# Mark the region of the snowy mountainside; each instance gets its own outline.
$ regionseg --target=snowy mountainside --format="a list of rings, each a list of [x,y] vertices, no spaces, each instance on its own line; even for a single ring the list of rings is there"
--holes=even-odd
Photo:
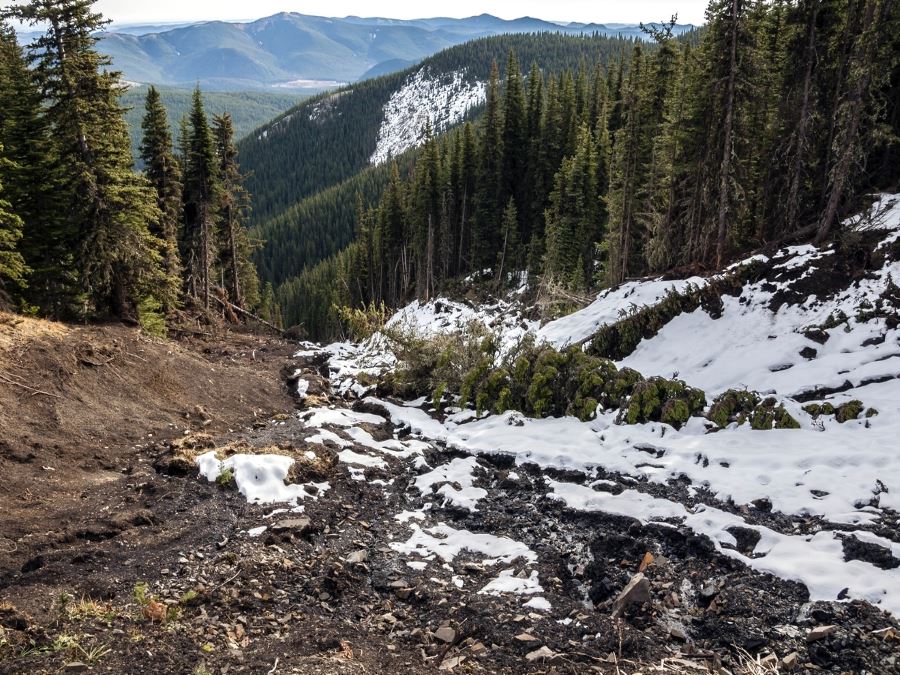
[[[379,130],[376,148],[370,159],[371,164],[381,164],[421,143],[423,130],[428,123],[434,133],[440,133],[461,122],[471,109],[483,103],[485,99],[486,85],[483,81],[468,81],[464,71],[457,71],[435,75],[429,66],[424,66],[409,76],[401,88],[394,92],[383,108],[384,119]]]
[[[625,424],[615,410],[600,410],[587,422],[570,417],[531,419],[516,411],[477,415],[474,411],[450,408],[446,416],[435,414],[426,401],[395,402],[376,398],[373,381],[397,365],[388,337],[377,334],[364,344],[339,343],[326,348],[334,391],[347,398],[363,398],[367,410],[376,411],[425,444],[439,444],[473,456],[503,455],[518,464],[582,472],[585,480],[549,479],[547,497],[577,511],[621,514],[646,522],[675,522],[709,538],[719,552],[755,570],[805,584],[811,600],[863,599],[900,616],[900,537],[896,529],[900,497],[900,326],[898,321],[900,265],[900,195],[880,195],[869,212],[845,224],[849,232],[840,245],[787,247],[769,255],[758,255],[716,276],[742,273],[739,291],[722,294],[718,311],[698,310],[677,314],[615,365],[632,368],[647,376],[677,377],[706,392],[708,404],[725,389],[749,390],[774,397],[796,421],[799,428],[758,430],[733,422],[721,428],[705,417],[693,417],[678,430],[661,422]],[[637,310],[657,307],[669,293],[684,293],[712,282],[713,278],[632,282],[600,294],[595,302],[580,311],[542,326],[529,320],[515,296],[481,307],[442,298],[405,307],[387,325],[433,334],[463,330],[473,319],[491,327],[503,345],[513,345],[527,335],[559,347],[578,343],[589,349],[591,335]],[[460,502],[476,509],[472,481],[455,478]],[[844,420],[832,410],[851,403]],[[851,553],[860,546],[871,553],[869,558]],[[322,354],[311,344],[301,355]]]

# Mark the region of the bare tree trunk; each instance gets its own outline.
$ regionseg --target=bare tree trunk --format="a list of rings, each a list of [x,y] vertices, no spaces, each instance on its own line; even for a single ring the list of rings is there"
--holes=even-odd
[[[227,218],[229,242],[228,243],[230,249],[232,273],[233,277],[232,281],[233,285],[232,292],[235,304],[242,308],[244,304],[240,287],[239,264],[236,236],[236,225],[234,221],[233,212],[231,205],[227,206]]]
[[[740,8],[740,0],[732,0],[732,20],[730,46],[730,56],[725,105],[725,119],[723,135],[723,148],[720,166],[719,195],[716,260],[716,267],[721,268],[725,260],[727,226],[729,177],[731,169],[733,128],[737,62],[738,15]]]
[[[467,200],[467,187],[463,192],[461,209],[460,226],[460,237],[458,254],[457,271],[458,273],[462,273],[464,269],[463,265],[465,237],[466,212]]]
[[[208,310],[210,306],[210,262],[209,258],[210,230],[207,210],[208,206],[204,204],[200,209],[201,223],[201,262],[202,266],[201,275],[201,279],[203,291],[204,307]]]

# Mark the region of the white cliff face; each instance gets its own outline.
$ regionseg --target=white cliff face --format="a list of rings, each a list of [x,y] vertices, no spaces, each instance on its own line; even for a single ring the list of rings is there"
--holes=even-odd
[[[443,131],[462,121],[470,109],[485,102],[486,86],[484,82],[471,82],[466,80],[464,70],[437,76],[432,75],[427,67],[410,76],[402,88],[393,94],[384,107],[384,120],[379,131],[376,149],[369,160],[372,165],[379,165],[421,143],[424,126],[429,122],[435,133]]]

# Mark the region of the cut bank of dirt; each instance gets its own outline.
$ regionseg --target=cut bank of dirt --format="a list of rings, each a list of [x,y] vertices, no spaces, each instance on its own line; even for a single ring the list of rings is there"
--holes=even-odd
[[[290,349],[287,344],[265,337],[232,333],[206,342],[179,343],[148,338],[135,329],[121,325],[79,327],[0,313],[0,504],[0,563],[40,550],[45,540],[68,538],[70,524],[91,513],[92,502],[105,484],[116,483],[147,458],[146,447],[158,440],[172,438],[202,427],[212,432],[226,432],[290,410],[293,404],[277,373]]]

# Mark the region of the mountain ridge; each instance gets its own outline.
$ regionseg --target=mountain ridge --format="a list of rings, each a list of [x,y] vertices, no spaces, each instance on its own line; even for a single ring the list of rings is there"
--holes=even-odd
[[[555,32],[566,35],[606,34],[612,37],[643,38],[643,33],[638,25],[613,27],[598,23],[559,23],[528,17],[507,20],[488,14],[459,19],[441,17],[410,20],[352,17],[332,18],[289,12],[282,12],[249,22],[209,21],[180,25],[153,32],[145,32],[144,27],[113,29],[102,34],[99,48],[113,59],[114,64],[128,81],[185,87],[198,83],[205,89],[230,90],[263,89],[276,87],[299,88],[292,84],[299,80],[313,80],[313,86],[299,87],[308,91],[325,89],[387,72],[394,66],[415,63],[444,49],[478,38],[504,34]],[[676,35],[691,30],[692,24],[675,25]]]

